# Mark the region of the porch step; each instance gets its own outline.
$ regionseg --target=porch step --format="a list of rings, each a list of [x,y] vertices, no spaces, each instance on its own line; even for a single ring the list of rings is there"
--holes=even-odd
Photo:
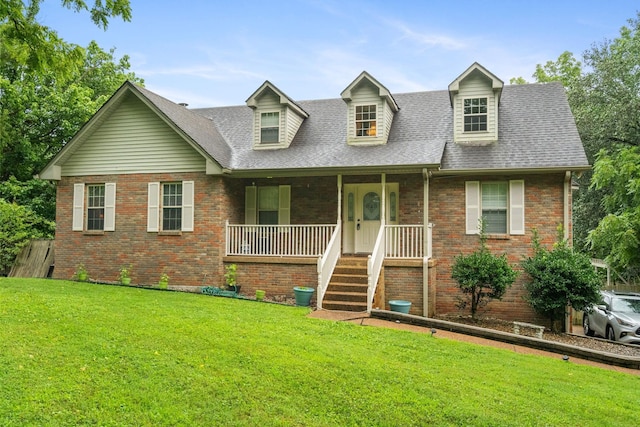
[[[335,268],[323,300],[322,305],[324,309],[331,310],[351,311],[358,312],[367,310],[367,290],[368,286],[367,265],[367,258],[357,257],[342,257],[339,261]]]

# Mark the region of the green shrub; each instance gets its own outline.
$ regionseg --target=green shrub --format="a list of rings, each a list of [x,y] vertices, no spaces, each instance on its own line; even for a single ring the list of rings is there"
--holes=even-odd
[[[31,240],[35,239],[46,238],[53,236],[55,226],[53,222],[48,221],[37,215],[27,208],[13,203],[9,203],[0,197],[0,275],[7,275],[21,249]],[[48,230],[48,232],[43,232],[43,230]]]
[[[562,237],[562,229],[559,228],[558,241],[550,251],[541,247],[537,232],[534,228],[532,242],[534,250],[533,257],[526,258],[522,263],[523,270],[530,276],[530,280],[526,281],[524,286],[528,293],[527,300],[537,313],[549,319],[554,330],[558,329],[557,322],[563,320],[566,313],[566,307],[570,306],[577,310],[582,310],[586,307],[599,301],[601,282],[596,272],[587,256],[572,249]]]
[[[486,235],[484,231],[484,224],[481,224],[480,243],[480,249],[469,255],[460,255],[455,257],[452,269],[452,278],[457,281],[460,289],[466,297],[460,299],[459,308],[463,309],[470,305],[472,318],[476,318],[478,309],[485,306],[493,299],[501,299],[507,290],[515,281],[517,274],[509,264],[505,254],[498,256],[491,253],[486,245]]]

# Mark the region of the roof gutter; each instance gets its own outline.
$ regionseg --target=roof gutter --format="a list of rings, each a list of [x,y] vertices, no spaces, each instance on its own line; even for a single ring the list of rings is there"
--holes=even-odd
[[[591,165],[586,165],[584,166],[563,166],[553,167],[531,168],[505,168],[499,169],[487,168],[465,169],[433,169],[429,171],[433,176],[449,176],[472,175],[512,174],[516,173],[539,174],[553,172],[567,172],[565,171],[577,172],[586,171],[591,169]]]

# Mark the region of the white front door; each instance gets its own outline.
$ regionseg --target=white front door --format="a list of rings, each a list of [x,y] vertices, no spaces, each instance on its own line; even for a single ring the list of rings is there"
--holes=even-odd
[[[358,186],[356,192],[355,215],[355,253],[371,253],[374,247],[378,232],[381,225],[381,184],[364,184]]]

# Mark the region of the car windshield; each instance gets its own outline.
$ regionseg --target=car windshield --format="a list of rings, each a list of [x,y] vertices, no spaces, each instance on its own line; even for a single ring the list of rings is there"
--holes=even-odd
[[[612,307],[611,311],[619,312],[624,313],[640,313],[640,299],[624,298],[614,298],[612,301]]]

